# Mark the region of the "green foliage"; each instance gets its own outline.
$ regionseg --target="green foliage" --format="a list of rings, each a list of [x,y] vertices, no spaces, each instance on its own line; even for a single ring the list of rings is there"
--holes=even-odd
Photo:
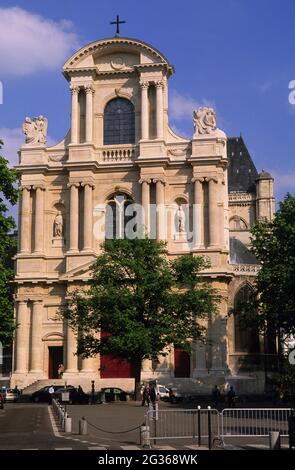
[[[16,238],[12,235],[12,231],[15,227],[15,223],[12,217],[7,215],[8,209],[7,205],[8,201],[12,205],[16,204],[18,197],[18,191],[14,186],[18,179],[18,172],[9,168],[7,160],[0,156],[0,238],[1,242],[0,245],[0,341],[5,345],[9,344],[12,338],[14,329],[13,312],[12,289],[11,281],[13,280],[14,274],[11,261],[11,257],[15,250],[16,246]],[[3,142],[0,140],[0,149],[2,148]]]
[[[261,269],[256,277],[254,289],[249,301],[239,304],[236,308],[234,313],[238,313],[241,322],[248,326],[258,328],[261,332],[282,338],[295,334],[295,214],[295,197],[288,193],[281,204],[272,222],[262,221],[256,223],[252,230],[252,246],[251,250],[261,264]]]
[[[71,295],[67,308],[61,312],[75,330],[79,331],[78,340],[78,353],[87,357],[98,353],[109,354],[127,359],[140,365],[144,358],[156,359],[158,355],[168,353],[163,350],[174,343],[190,352],[192,339],[204,339],[205,328],[201,326],[199,321],[214,313],[220,298],[214,288],[202,280],[199,272],[209,265],[202,258],[185,255],[169,262],[167,253],[163,242],[143,238],[131,240],[108,240],[102,245],[103,250],[93,266],[93,276],[89,283],[87,292],[76,291]],[[108,333],[99,338],[97,332],[102,330]]]
[[[288,193],[281,205],[272,222],[259,222],[253,229],[252,251],[261,263],[262,267],[256,279],[256,287],[259,298],[259,323],[261,328],[270,328],[274,331],[279,331],[287,335],[295,333],[295,219],[295,197]]]
[[[285,359],[282,365],[281,372],[273,375],[272,384],[278,389],[280,393],[280,397],[285,399],[294,401],[295,397],[295,367],[289,363],[287,359]]]

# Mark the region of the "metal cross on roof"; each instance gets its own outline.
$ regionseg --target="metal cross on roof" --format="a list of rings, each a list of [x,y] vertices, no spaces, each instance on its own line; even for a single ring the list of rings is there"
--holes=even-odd
[[[116,21],[110,22],[110,24],[116,24],[116,33],[115,35],[116,37],[120,35],[120,31],[119,27],[121,23],[122,24],[126,23],[126,21],[120,21],[119,16],[120,15],[116,15]]]

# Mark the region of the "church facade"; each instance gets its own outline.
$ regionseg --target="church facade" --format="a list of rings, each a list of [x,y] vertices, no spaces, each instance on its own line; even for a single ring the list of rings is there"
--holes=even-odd
[[[136,211],[138,227],[151,236],[166,241],[170,257],[187,253],[209,257],[212,266],[203,273],[205,279],[218,289],[222,297],[219,313],[208,319],[208,343],[197,343],[190,357],[176,347],[157,363],[143,361],[142,379],[157,379],[162,383],[181,386],[183,390],[206,392],[216,383],[222,385],[233,382],[240,391],[262,391],[264,384],[265,347],[260,337],[240,327],[237,318],[227,316],[237,299],[247,296],[259,266],[249,251],[251,225],[259,218],[271,219],[274,213],[273,178],[266,172],[258,173],[241,137],[228,139],[224,132],[217,127],[214,109],[205,107],[192,111],[194,133],[191,140],[180,137],[168,126],[168,80],[175,70],[166,57],[149,44],[134,39],[114,37],[89,44],[78,51],[64,65],[63,71],[71,92],[71,128],[65,139],[53,147],[46,146],[47,119],[42,116],[26,118],[23,127],[25,142],[19,152],[22,194],[19,217],[19,247],[16,259],[15,315],[18,326],[14,347],[12,382],[23,389],[33,383],[44,384],[58,380],[58,366],[64,365],[63,381],[89,389],[94,379],[97,387],[117,385],[129,391],[133,386],[131,366],[108,357],[81,358],[76,355],[76,338],[73,332],[58,316],[59,309],[66,303],[68,294],[77,288],[81,288],[89,278],[91,265],[100,251],[104,238],[128,236],[132,217]]]

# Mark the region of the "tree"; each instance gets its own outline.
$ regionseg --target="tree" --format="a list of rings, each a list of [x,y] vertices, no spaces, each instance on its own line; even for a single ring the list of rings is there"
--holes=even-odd
[[[77,332],[78,344],[77,353],[85,357],[93,356],[99,353],[126,359],[132,363],[135,380],[135,390],[138,396],[142,363],[143,359],[155,359],[160,355],[166,355],[168,349],[173,343],[189,352],[195,339],[204,340],[205,329],[198,320],[206,318],[215,311],[220,298],[214,288],[204,282],[199,273],[209,265],[203,258],[184,255],[172,261],[168,260],[164,243],[145,238],[131,240],[123,239],[104,241],[102,254],[96,259],[92,269],[92,277],[88,283],[87,291],[76,290],[70,297],[67,307],[61,311],[62,316],[67,319],[70,325]],[[105,332],[100,336],[96,333]]]
[[[295,197],[288,193],[281,203],[273,221],[260,221],[252,228],[252,251],[261,264],[261,268],[255,280],[255,289],[249,301],[238,306],[237,312],[246,325],[256,326],[265,336],[268,340],[274,344],[276,339],[279,347],[278,352],[282,359],[283,353],[282,342],[286,339],[295,334],[295,214]]]
[[[14,170],[8,167],[9,162],[0,155],[0,238],[1,242],[0,247],[0,340],[4,346],[10,344],[13,336],[14,329],[13,308],[12,287],[11,283],[14,277],[14,272],[12,267],[11,258],[16,246],[16,240],[12,233],[15,226],[14,220],[11,216],[7,215],[8,209],[7,204],[15,205],[18,198],[18,191],[14,186],[18,179],[18,173]],[[0,149],[2,148],[3,142],[0,140]]]

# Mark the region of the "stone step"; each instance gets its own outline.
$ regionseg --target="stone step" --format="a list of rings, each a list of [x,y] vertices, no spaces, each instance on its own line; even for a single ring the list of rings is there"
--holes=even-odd
[[[24,388],[22,394],[25,395],[30,395],[36,391],[37,391],[46,386],[53,385],[58,385],[63,386],[66,382],[62,379],[44,379],[42,380],[38,380],[36,381]]]

